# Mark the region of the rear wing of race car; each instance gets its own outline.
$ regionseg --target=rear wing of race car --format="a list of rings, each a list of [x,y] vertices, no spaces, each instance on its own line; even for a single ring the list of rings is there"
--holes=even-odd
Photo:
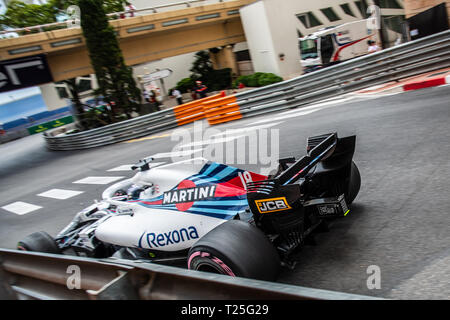
[[[308,138],[308,144],[307,148],[308,154],[298,160],[292,165],[281,173],[276,179],[278,180],[278,184],[285,185],[293,183],[306,176],[310,169],[314,167],[318,162],[325,159],[331,155],[336,148],[338,139],[337,137],[337,133],[330,134],[313,137]]]
[[[298,160],[294,158],[280,159],[280,170],[273,178],[262,181],[255,181],[247,184],[247,198],[250,209],[256,222],[261,224],[268,233],[280,233],[287,234],[302,224],[301,220],[302,215],[295,214],[303,211],[305,207],[323,207],[332,213],[326,212],[327,216],[344,216],[348,210],[343,197],[350,173],[350,169],[355,147],[356,136],[338,138],[337,133],[332,133],[308,138],[307,149],[307,154]],[[298,183],[301,179],[307,182],[306,186],[303,182]],[[336,183],[344,187],[338,189]],[[333,212],[330,211],[329,207],[333,207]]]
[[[270,194],[274,189],[295,184],[298,180],[303,178],[308,174],[311,169],[315,167],[314,173],[317,174],[335,171],[351,163],[355,148],[356,136],[351,136],[342,138],[338,138],[337,133],[332,133],[317,136],[309,137],[307,141],[307,155],[297,160],[294,158],[279,159],[280,166],[283,171],[271,179],[252,182],[247,184],[247,193],[257,193]],[[289,167],[287,163],[292,163]]]
[[[331,155],[336,148],[338,140],[337,133],[327,134],[308,138],[308,143],[307,148],[308,154],[295,162],[295,158],[280,159],[279,161],[283,171],[272,179],[262,181],[252,182],[247,185],[247,191],[251,192],[270,193],[270,191],[273,187],[278,186],[292,184],[302,178],[320,161],[325,159]],[[286,163],[294,163],[288,167]]]

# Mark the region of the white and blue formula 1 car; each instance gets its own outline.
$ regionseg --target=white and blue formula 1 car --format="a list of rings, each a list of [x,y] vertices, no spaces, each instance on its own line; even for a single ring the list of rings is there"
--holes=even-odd
[[[294,266],[293,253],[303,246],[310,235],[315,231],[326,228],[329,220],[346,216],[349,211],[348,207],[358,194],[360,186],[360,174],[352,159],[354,155],[356,136],[340,138],[334,133],[308,138],[307,155],[297,160],[293,158],[280,159],[278,171],[269,177],[199,158],[151,168],[151,159],[142,160],[132,168],[138,171],[134,177],[114,184],[103,192],[102,199],[77,214],[69,225],[54,238],[42,231],[33,233],[18,243],[18,249],[22,250],[68,254],[100,258],[115,257],[123,259],[146,260],[157,263],[166,263],[185,260],[189,269],[273,281],[276,277],[281,265]]]

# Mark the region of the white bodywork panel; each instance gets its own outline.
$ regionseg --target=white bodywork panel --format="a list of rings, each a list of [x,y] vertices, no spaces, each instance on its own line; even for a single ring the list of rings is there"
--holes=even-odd
[[[186,249],[192,246],[195,242],[209,231],[220,224],[226,222],[226,220],[215,218],[168,210],[148,209],[137,205],[133,206],[134,216],[127,215],[111,217],[96,228],[96,237],[101,241],[122,246],[167,251],[176,251]]]
[[[266,179],[266,177],[224,165],[210,162],[202,157],[165,165],[138,172],[133,178],[124,180],[113,185],[105,190],[102,196],[103,202],[117,207],[116,212],[96,227],[95,235],[100,241],[121,246],[164,251],[177,251],[190,248],[196,241],[214,228],[230,219],[247,208],[247,204],[243,175],[245,175],[246,181]],[[140,195],[138,200],[119,201],[113,198],[114,194],[117,190],[126,190],[130,187],[147,187]],[[189,194],[189,198],[179,202],[173,199],[187,198]],[[202,175],[198,173],[203,169]]]

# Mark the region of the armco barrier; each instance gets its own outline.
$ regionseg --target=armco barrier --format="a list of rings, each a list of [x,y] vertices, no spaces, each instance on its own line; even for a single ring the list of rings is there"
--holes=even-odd
[[[52,136],[52,131],[48,131],[44,133],[44,137],[47,143],[48,148],[52,150],[74,150],[83,149],[101,146],[141,137],[158,132],[177,127],[178,125],[174,113],[172,109],[167,109],[147,115],[94,129],[82,132],[67,135],[63,134]]]
[[[241,118],[250,117],[308,105],[319,101],[380,84],[405,78],[440,69],[450,67],[450,29],[443,32],[391,48],[350,60],[330,67],[289,80],[236,94],[236,102],[230,102],[228,98],[213,103],[214,98],[203,101],[201,106],[196,102],[133,119],[96,129],[69,135],[53,136],[49,133],[44,135],[49,148],[53,150],[71,150],[95,147],[140,137],[173,128],[206,117],[211,125],[217,124]]]
[[[379,298],[289,285],[278,283],[231,277],[222,275],[189,270],[140,261],[109,259],[97,259],[3,249],[0,249],[0,299],[22,299],[53,300],[58,299],[127,300],[235,300],[239,299],[266,300],[378,300]]]
[[[436,70],[450,66],[450,30],[443,32],[368,55],[357,58],[286,81],[245,92],[236,94],[237,102],[244,117],[248,117],[306,105],[322,100],[376,85],[409,77]]]

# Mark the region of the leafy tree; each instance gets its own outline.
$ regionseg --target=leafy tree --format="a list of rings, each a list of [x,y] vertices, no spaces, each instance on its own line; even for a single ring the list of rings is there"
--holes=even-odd
[[[220,90],[231,87],[231,70],[232,69],[228,68],[217,70],[214,69],[208,51],[200,51],[196,53],[192,68],[190,70],[192,73],[190,77],[193,81],[200,80],[207,86],[210,91]]]
[[[78,3],[81,13],[81,25],[91,61],[91,63],[96,75],[99,87],[98,92],[106,99],[105,101],[113,102],[111,108],[116,117],[121,113],[125,113],[129,119],[132,111],[139,111],[141,94],[140,90],[137,86],[132,74],[132,69],[126,65],[114,30],[109,24],[101,0],[79,0]]]
[[[46,24],[56,22],[56,17],[59,12],[57,8],[52,5],[53,1],[43,5],[30,4],[26,4],[20,1],[16,0],[12,0],[8,5],[7,10],[4,15],[0,15],[0,24],[12,28],[21,28],[30,26]]]
[[[200,51],[195,54],[195,60],[194,60],[192,68],[189,70],[192,72],[191,77],[194,81],[199,80],[203,82],[208,86],[208,82],[210,74],[214,71],[213,67],[208,51]]]
[[[237,78],[234,84],[234,87],[238,87],[239,83],[241,83],[248,87],[259,87],[264,86],[278,82],[283,81],[283,78],[280,77],[272,73],[268,73],[256,72],[255,74],[249,75],[241,76]]]
[[[0,24],[2,29],[8,28],[21,28],[52,23],[57,21],[58,16],[65,13],[66,9],[71,5],[78,5],[78,0],[50,0],[45,4],[40,5],[34,4],[27,4],[18,0],[13,0],[8,4],[6,13],[0,16]],[[126,0],[104,0],[101,2],[106,13],[110,13],[123,11]],[[47,28],[49,30],[55,28]]]
[[[177,83],[176,87],[181,93],[185,93],[187,92],[195,86],[195,82],[193,79],[189,78],[184,78]]]
[[[72,78],[61,81],[62,83],[66,84],[69,90],[70,94],[69,96],[72,103],[75,111],[73,115],[75,120],[76,127],[80,130],[86,130],[105,125],[111,122],[111,116],[107,109],[101,112],[97,109],[91,107],[83,103],[82,102],[79,93],[81,91],[80,83],[77,83],[76,78]],[[85,113],[85,107],[92,109]]]

